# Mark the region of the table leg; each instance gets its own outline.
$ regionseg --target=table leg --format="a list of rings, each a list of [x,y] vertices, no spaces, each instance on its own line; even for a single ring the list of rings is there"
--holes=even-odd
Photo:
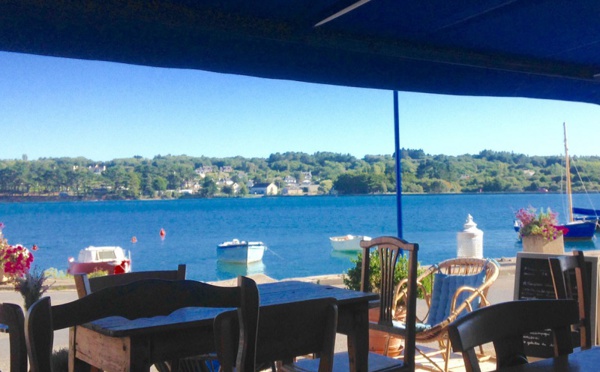
[[[75,346],[76,340],[76,327],[71,327],[69,331],[69,345],[68,364],[68,368],[69,372],[81,371],[81,372],[85,371],[96,372],[100,372],[100,370],[94,367],[83,361],[76,358],[76,350]]]
[[[104,370],[107,371],[126,370],[137,371],[149,371],[152,363],[149,354],[149,348],[151,344],[142,340],[133,340],[128,337],[114,337],[103,335],[94,331],[81,326],[76,326],[70,330],[70,350],[69,355],[70,371],[79,371],[81,370],[90,371],[90,365],[96,371]]]
[[[130,371],[143,371],[150,372],[150,369],[153,363],[151,362],[152,358],[152,345],[156,344],[147,340],[143,337],[140,338],[136,337],[130,337],[130,347],[129,358]],[[178,370],[178,366],[174,366],[173,370],[176,371]]]
[[[368,303],[360,303],[352,306],[351,312],[342,317],[350,319],[342,319],[342,332],[347,334],[347,341],[350,369],[351,372],[368,372],[369,336]]]

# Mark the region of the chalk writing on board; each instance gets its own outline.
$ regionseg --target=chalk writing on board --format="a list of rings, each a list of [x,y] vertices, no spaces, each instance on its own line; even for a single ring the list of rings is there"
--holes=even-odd
[[[540,332],[533,332],[529,334],[524,335],[523,338],[525,350],[527,355],[532,356],[544,358],[548,358],[553,356],[553,343],[551,331],[542,331]]]
[[[521,263],[519,277],[519,283],[518,299],[551,299],[555,298],[554,290],[549,266],[547,258],[542,259],[538,258],[521,258]]]
[[[518,300],[541,299],[555,299],[555,294],[548,259],[545,257],[533,258],[519,257],[520,263],[520,271],[518,274]],[[534,332],[524,335],[523,339],[526,355],[544,358],[548,358],[553,356],[553,347],[552,332],[549,330],[545,331]]]

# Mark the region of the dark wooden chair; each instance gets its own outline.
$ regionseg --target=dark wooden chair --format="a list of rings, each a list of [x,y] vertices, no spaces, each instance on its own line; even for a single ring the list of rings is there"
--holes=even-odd
[[[9,334],[10,355],[10,372],[27,372],[27,354],[24,330],[24,315],[21,307],[18,305],[10,303],[2,303],[0,306],[0,331],[4,332]]]
[[[89,278],[87,274],[75,274],[74,277],[77,293],[79,298],[96,291],[109,287],[126,284],[139,280],[152,279],[175,280],[186,280],[186,264],[180,264],[176,270],[143,271],[137,272],[133,272],[115,275],[108,275]]]
[[[186,264],[179,264],[177,270],[164,270],[146,271],[132,272],[115,275],[106,275],[89,278],[87,274],[75,274],[74,279],[78,297],[81,298],[91,293],[105,288],[132,283],[136,281],[150,279],[175,280],[186,280]],[[172,364],[177,363],[186,365],[197,366],[202,363],[208,363],[212,356],[203,356],[189,360],[184,363],[181,361],[171,361],[159,362],[154,365],[159,372],[170,372]]]
[[[277,371],[307,371],[312,370],[322,372],[332,371],[337,321],[337,308],[335,299],[325,298],[263,307],[259,307],[258,330],[255,347],[250,348],[255,350],[254,362],[255,366],[253,370],[244,372],[252,372],[263,369],[264,366],[271,366],[275,371],[275,363],[281,363]],[[239,334],[238,319],[235,313],[227,312],[218,315],[215,320],[215,342],[217,346],[217,353],[222,372],[233,372],[235,365],[243,365],[236,356],[239,350],[249,346],[239,343],[237,335]],[[294,363],[295,357],[313,354],[320,356],[315,369],[298,368]],[[253,358],[252,354],[246,357]]]
[[[368,371],[414,371],[416,367],[415,363],[416,323],[417,271],[418,263],[418,244],[409,243],[399,238],[385,236],[361,241],[361,246],[363,250],[363,255],[361,271],[361,292],[371,292],[370,271],[370,254],[372,250],[376,250],[380,265],[381,273],[379,311],[379,321],[369,323],[369,328],[400,336],[404,339],[403,357],[399,359],[369,352],[368,365]],[[407,275],[404,295],[405,327],[395,327],[393,322],[396,305],[395,300],[394,276],[398,259],[401,254],[407,254]],[[339,352],[334,354],[333,370],[342,372],[350,370],[348,352]],[[310,364],[310,360],[305,363]]]
[[[251,278],[239,277],[237,287],[221,287],[190,280],[174,281],[153,279],[141,280],[124,285],[106,288],[90,294],[84,297],[68,303],[52,306],[49,297],[42,298],[32,305],[27,314],[25,321],[25,334],[31,372],[50,372],[50,363],[54,331],[86,323],[95,320],[111,316],[120,316],[130,319],[150,317],[169,314],[178,309],[186,307],[238,307],[237,312],[245,325],[243,334],[238,335],[243,340],[253,338],[256,333],[256,320],[258,316],[259,295],[256,284]]]
[[[591,295],[590,282],[585,263],[584,253],[581,251],[573,251],[573,255],[569,256],[549,257],[549,262],[555,293],[557,299],[573,299],[578,301],[580,322],[579,326],[580,340],[580,346],[582,350],[591,348],[592,344],[591,319],[591,308],[590,303]],[[572,282],[574,277],[575,283]]]
[[[401,370],[415,370],[416,316],[418,250],[418,244],[413,244],[395,237],[379,237],[371,240],[364,240],[360,243],[363,250],[361,291],[370,291],[370,254],[372,249],[376,249],[380,262],[381,274],[379,312],[379,321],[370,323],[370,329],[384,332],[402,337],[404,341]],[[404,307],[405,315],[403,328],[394,325],[394,312],[396,308],[394,278],[398,257],[402,254],[408,254],[408,261]],[[386,363],[381,357],[374,356],[380,361]]]
[[[571,325],[578,323],[578,303],[573,300],[547,300],[529,300],[505,302],[484,307],[467,314],[451,323],[448,330],[450,339],[454,352],[461,352],[467,372],[480,371],[479,361],[475,351],[476,347],[493,341],[497,362],[497,369],[528,363],[524,348],[523,335],[534,331],[553,330],[554,356],[570,354],[573,350],[571,336]]]

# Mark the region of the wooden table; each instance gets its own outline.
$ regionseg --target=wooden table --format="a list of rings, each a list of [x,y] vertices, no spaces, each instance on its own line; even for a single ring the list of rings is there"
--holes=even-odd
[[[546,372],[561,372],[576,371],[580,372],[589,371],[597,371],[600,367],[600,347],[595,347],[591,349],[582,351],[576,351],[572,354],[546,359],[523,365],[505,369],[502,371],[519,372],[543,371]]]
[[[112,317],[75,327],[70,329],[70,354],[71,362],[77,362],[76,368],[87,365],[110,371],[148,371],[153,363],[207,353],[215,351],[213,329],[214,317],[226,309],[194,308],[184,308],[167,316],[130,320],[119,317]],[[338,333],[347,334],[351,371],[367,371],[368,359],[368,302],[378,298],[377,294],[358,292],[330,286],[296,281],[284,281],[259,285],[260,301],[261,306],[329,297],[337,298],[338,304]]]

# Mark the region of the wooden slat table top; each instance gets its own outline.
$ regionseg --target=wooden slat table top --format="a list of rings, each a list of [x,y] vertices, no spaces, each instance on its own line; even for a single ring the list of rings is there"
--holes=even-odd
[[[146,334],[163,330],[171,331],[191,327],[212,327],[215,316],[228,309],[218,308],[184,308],[176,311],[169,315],[131,320],[120,317],[111,317],[102,319],[83,325],[99,333],[113,337],[123,337]],[[262,284],[258,286],[260,295],[261,306],[265,306],[283,303],[319,298],[332,297],[337,299],[339,308],[367,302],[378,299],[378,295],[373,293],[367,293],[330,286],[298,281],[283,281],[281,282]]]
[[[260,295],[261,305],[265,306],[282,303],[300,301],[310,299],[331,297],[336,298],[339,306],[375,300],[379,298],[378,294],[371,293],[367,293],[340,288],[328,285],[322,285],[299,281],[283,281],[281,282],[262,284],[258,286]]]
[[[576,351],[569,355],[546,359],[523,365],[505,369],[502,371],[513,372],[531,372],[535,371],[554,372],[563,372],[576,371],[580,372],[587,371],[597,371],[600,367],[600,347],[596,347],[591,349],[582,351]]]

